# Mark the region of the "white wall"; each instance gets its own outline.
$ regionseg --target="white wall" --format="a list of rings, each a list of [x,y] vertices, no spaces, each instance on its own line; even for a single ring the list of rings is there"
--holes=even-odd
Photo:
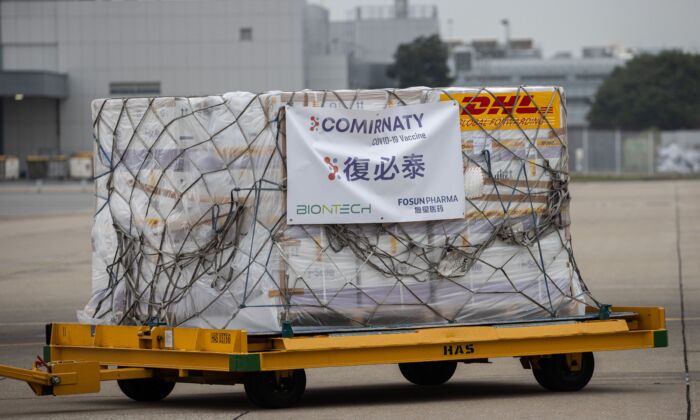
[[[4,70],[21,70],[30,69],[34,70],[57,71],[58,67],[57,46],[57,2],[25,2],[0,2],[0,38],[3,44],[2,53],[2,62]]]
[[[310,89],[328,90],[347,89],[348,87],[349,69],[347,56],[343,55],[313,55],[306,58],[306,87]]]
[[[347,21],[331,22],[330,29],[330,51],[334,54],[344,54],[349,56],[349,79],[348,83],[351,88],[382,88],[391,87],[395,82],[386,77],[386,67],[394,61],[394,55],[399,45],[410,42],[420,36],[428,36],[439,33],[439,22],[437,18],[416,18],[400,19],[396,18],[378,19],[373,18]]]
[[[330,53],[330,26],[328,10],[323,7],[316,5],[305,5],[304,26],[305,56],[314,55],[323,55]]]
[[[304,87],[308,89],[348,89],[348,63],[347,54],[332,53],[331,48],[330,23],[327,9],[316,5],[307,5],[305,9],[304,24],[304,68],[305,80]]]
[[[352,39],[339,39],[340,43],[351,46],[356,59],[366,62],[389,64],[393,62],[393,56],[398,46],[403,43],[408,43],[420,36],[428,36],[434,34],[439,34],[439,23],[437,19],[427,18],[414,18],[412,19],[370,19],[353,21],[350,30],[345,22],[331,23],[338,26],[332,32],[333,36],[339,38],[352,36]]]

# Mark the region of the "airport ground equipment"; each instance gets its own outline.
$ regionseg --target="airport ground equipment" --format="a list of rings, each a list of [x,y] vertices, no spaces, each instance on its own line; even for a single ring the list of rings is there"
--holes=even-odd
[[[518,357],[524,368],[532,370],[538,383],[551,391],[576,391],[586,386],[594,371],[593,352],[667,347],[668,340],[663,307],[605,307],[601,310],[577,319],[507,323],[492,325],[465,325],[393,329],[366,329],[335,332],[296,332],[288,327],[282,336],[250,335],[241,330],[223,330],[154,326],[113,326],[53,323],[46,326],[46,341],[43,357],[38,357],[31,370],[0,365],[0,376],[26,381],[37,395],[67,395],[99,392],[101,381],[116,380],[125,395],[137,401],[157,401],[167,397],[177,382],[212,384],[243,384],[250,401],[262,407],[279,408],[291,406],[301,399],[306,385],[305,369],[357,365],[398,364],[402,374],[411,382],[423,386],[439,385],[449,380],[459,362],[476,363],[502,357]]]

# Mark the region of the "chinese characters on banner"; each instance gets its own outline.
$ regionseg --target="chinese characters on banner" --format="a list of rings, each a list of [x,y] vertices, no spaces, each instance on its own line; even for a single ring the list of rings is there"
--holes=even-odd
[[[405,106],[375,111],[290,106],[286,107],[288,192],[287,197],[287,223],[294,224],[385,223],[463,218],[464,213],[464,182],[458,107],[453,101]]]
[[[408,179],[413,179],[424,176],[425,166],[422,155],[411,154],[402,158],[401,171],[396,164],[396,156],[392,156],[388,157],[382,156],[380,162],[374,166],[373,175],[371,179],[375,181],[380,180],[391,180],[398,175]],[[361,180],[370,181],[370,160],[366,158],[348,157],[344,163],[345,169],[343,171],[347,180],[351,182]]]

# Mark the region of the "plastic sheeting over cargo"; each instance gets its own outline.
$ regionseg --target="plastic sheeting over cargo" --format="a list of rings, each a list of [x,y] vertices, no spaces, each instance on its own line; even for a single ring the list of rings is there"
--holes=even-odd
[[[568,177],[564,98],[558,88],[431,89],[416,88],[399,90],[269,92],[261,95],[237,91],[219,96],[109,99],[93,101],[97,206],[93,230],[93,296],[79,316],[82,323],[139,324],[154,322],[193,327],[245,329],[251,332],[279,332],[285,320],[297,328],[391,327],[404,325],[491,322],[582,315],[589,294],[577,271],[568,234]],[[286,163],[284,105],[373,110],[442,100],[457,100],[462,108],[461,128],[466,206],[464,219],[390,224],[288,226],[285,222]]]

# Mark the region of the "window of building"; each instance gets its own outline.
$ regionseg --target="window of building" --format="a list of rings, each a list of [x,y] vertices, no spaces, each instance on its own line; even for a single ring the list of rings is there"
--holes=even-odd
[[[240,41],[252,41],[253,33],[252,28],[250,27],[245,27],[240,29]]]
[[[159,95],[161,92],[160,82],[111,82],[109,86],[110,95]]]

